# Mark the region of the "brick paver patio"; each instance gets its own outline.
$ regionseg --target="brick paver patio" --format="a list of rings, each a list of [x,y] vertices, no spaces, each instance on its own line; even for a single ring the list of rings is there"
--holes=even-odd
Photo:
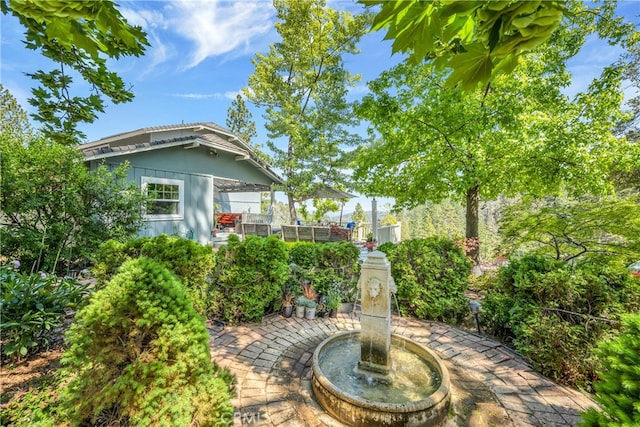
[[[404,336],[429,347],[442,359],[449,370],[452,381],[452,411],[447,426],[523,426],[575,426],[580,418],[578,413],[596,404],[586,396],[574,390],[556,384],[536,372],[517,355],[497,342],[467,331],[436,322],[425,322],[407,318],[394,317],[392,321],[393,333]],[[340,313],[337,318],[321,318],[310,320],[283,317],[276,315],[265,318],[261,323],[226,327],[220,331],[211,330],[211,352],[213,360],[233,373],[237,379],[237,396],[233,402],[236,411],[232,425],[279,426],[342,426],[330,417],[313,400],[310,384],[312,355],[315,347],[327,337],[340,331],[360,329],[358,317]]]

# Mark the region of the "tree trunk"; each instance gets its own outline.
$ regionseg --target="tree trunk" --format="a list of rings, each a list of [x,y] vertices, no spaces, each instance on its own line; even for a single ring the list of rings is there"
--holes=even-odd
[[[287,198],[288,196],[288,201],[290,217],[290,225],[296,225],[297,221],[297,215],[295,206],[295,202],[292,194],[288,192]]]
[[[479,248],[479,191],[480,185],[476,183],[473,187],[467,190],[466,197],[466,246],[467,254],[472,260],[475,266],[479,266],[480,263]]]

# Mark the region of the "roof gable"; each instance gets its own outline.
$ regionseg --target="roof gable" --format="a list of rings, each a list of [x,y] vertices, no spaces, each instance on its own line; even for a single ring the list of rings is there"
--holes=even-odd
[[[77,148],[84,154],[86,160],[96,160],[179,146],[185,146],[185,148],[193,148],[201,146],[234,154],[237,160],[247,160],[277,183],[282,183],[281,178],[263,161],[258,157],[251,147],[234,134],[212,122],[195,123],[149,127],[114,135],[81,145]]]

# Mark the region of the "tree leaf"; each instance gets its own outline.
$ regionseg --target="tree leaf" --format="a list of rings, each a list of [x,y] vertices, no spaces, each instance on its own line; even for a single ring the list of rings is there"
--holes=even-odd
[[[493,66],[489,50],[480,43],[475,43],[469,46],[465,46],[466,52],[457,55],[449,61],[448,66],[453,70],[446,82],[448,86],[452,87],[460,82],[464,90],[476,88],[478,83],[485,83],[489,81],[492,74]]]

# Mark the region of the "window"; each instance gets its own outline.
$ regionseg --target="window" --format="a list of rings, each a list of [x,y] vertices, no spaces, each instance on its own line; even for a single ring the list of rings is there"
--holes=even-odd
[[[184,211],[184,196],[183,181],[179,180],[162,178],[148,177],[142,177],[141,180],[143,192],[152,198],[147,202],[145,218],[153,220],[176,219],[182,219]]]

